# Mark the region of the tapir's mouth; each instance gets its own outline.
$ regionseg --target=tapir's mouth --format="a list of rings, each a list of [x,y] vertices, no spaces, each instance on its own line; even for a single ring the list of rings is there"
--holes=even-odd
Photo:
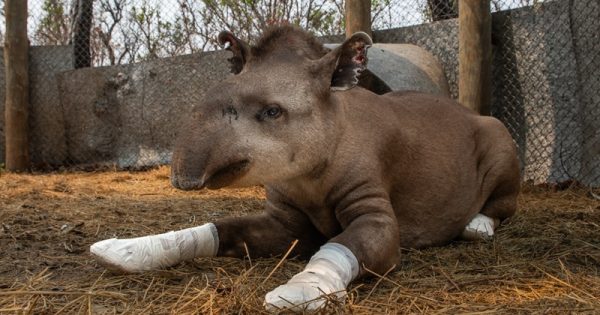
[[[226,165],[218,169],[214,172],[204,181],[203,186],[212,189],[218,189],[227,186],[237,179],[245,174],[249,169],[249,160],[243,160],[235,162]]]

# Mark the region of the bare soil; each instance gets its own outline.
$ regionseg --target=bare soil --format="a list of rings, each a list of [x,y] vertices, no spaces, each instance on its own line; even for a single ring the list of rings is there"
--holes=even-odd
[[[264,295],[302,269],[304,262],[293,258],[247,259],[197,259],[166,270],[132,275],[119,275],[108,272],[91,258],[87,249],[95,241],[113,237],[133,237],[196,226],[226,216],[239,216],[260,210],[265,198],[263,188],[191,192],[177,191],[170,186],[167,167],[143,172],[112,172],[36,174],[32,175],[0,174],[0,314],[188,314],[231,313],[254,314],[265,312],[262,303]],[[560,192],[528,186],[521,196],[518,214],[499,229],[493,241],[472,243],[458,241],[444,247],[421,250],[406,250],[397,268],[385,274],[355,281],[349,289],[349,296],[343,305],[333,303],[323,312],[344,314],[441,313],[509,313],[600,314],[600,202],[584,189],[575,187]]]

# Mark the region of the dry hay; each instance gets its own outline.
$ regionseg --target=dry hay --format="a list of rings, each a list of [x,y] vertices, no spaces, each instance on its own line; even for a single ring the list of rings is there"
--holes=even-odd
[[[261,188],[194,192],[180,192],[170,187],[166,168],[139,173],[111,172],[25,175],[1,174],[0,184],[0,313],[33,314],[152,314],[233,313],[254,314],[263,312],[263,295],[302,269],[303,263],[293,258],[251,259],[198,259],[167,270],[133,275],[116,275],[107,272],[88,255],[88,247],[95,241],[115,236],[131,237],[193,226],[225,216],[245,214],[260,210],[265,194]],[[394,313],[558,313],[600,313],[600,202],[583,189],[577,188],[554,192],[545,189],[529,188],[521,195],[519,213],[502,227],[493,241],[478,243],[456,242],[446,247],[406,251],[396,270],[353,283],[349,290],[349,297],[343,306],[332,306],[326,312],[335,313],[373,314]]]

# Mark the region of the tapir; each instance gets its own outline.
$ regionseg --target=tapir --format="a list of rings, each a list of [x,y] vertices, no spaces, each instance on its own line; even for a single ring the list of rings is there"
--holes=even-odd
[[[227,256],[232,257],[268,257],[285,254],[295,240],[291,255],[310,258],[304,270],[265,296],[267,310],[289,309],[295,311],[317,310],[333,298],[342,299],[350,282],[371,272],[382,274],[397,264],[402,248],[420,248],[444,245],[460,237],[471,239],[492,237],[495,227],[516,212],[520,178],[516,149],[510,134],[498,119],[479,115],[447,97],[408,91],[393,91],[380,95],[360,86],[359,80],[367,65],[367,50],[373,41],[364,33],[354,34],[333,50],[325,49],[314,36],[294,26],[277,26],[266,31],[254,45],[249,45],[229,32],[221,32],[218,40],[234,53],[230,61],[234,75],[213,87],[193,109],[178,135],[174,148],[171,179],[173,186],[185,190],[264,185],[267,195],[264,212],[245,216],[226,218],[185,230],[131,239],[108,239],[92,245],[91,252],[104,266],[128,272],[135,272],[168,266],[197,257]]]

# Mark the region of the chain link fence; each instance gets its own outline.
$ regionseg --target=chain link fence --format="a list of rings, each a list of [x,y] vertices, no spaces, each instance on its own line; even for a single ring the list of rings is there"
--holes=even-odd
[[[600,186],[600,2],[582,0],[572,1],[550,1],[536,4],[528,9],[519,9],[500,13],[495,16],[493,30],[496,44],[493,75],[495,82],[493,114],[503,120],[511,132],[519,147],[520,158],[524,168],[524,178],[537,183],[567,183],[573,180],[596,187]]]
[[[222,62],[227,54],[217,49],[216,36],[220,30],[233,30],[239,37],[252,41],[265,26],[283,22],[298,24],[320,36],[344,34],[343,0],[238,1],[150,0],[29,0],[29,32],[31,51],[31,156],[35,167],[53,169],[66,166],[95,167],[110,165],[119,168],[141,168],[169,162],[171,144],[178,126],[186,111],[199,101],[208,87],[229,74],[227,65]],[[600,187],[600,25],[600,4],[593,0],[492,0],[493,24],[493,95],[492,114],[504,122],[515,139],[522,164],[524,180],[539,183],[561,183],[573,181]],[[455,0],[372,0],[374,38],[375,42],[410,43],[425,47],[440,59],[449,82],[452,96],[457,98],[458,56],[458,8]],[[2,143],[0,139],[0,153],[4,156]],[[3,41],[3,26],[0,35]]]
[[[518,147],[524,180],[535,183],[568,184],[574,181],[596,187],[600,186],[600,7],[599,1],[575,0],[491,0],[491,7],[493,14],[492,38],[493,50],[493,84],[492,115],[502,120],[510,131]],[[405,1],[397,0],[391,2],[391,13],[373,24],[383,30],[375,35],[375,41],[413,43],[428,49],[441,60],[454,98],[458,97],[458,38],[457,1]],[[389,29],[401,26],[405,29],[401,32]]]

